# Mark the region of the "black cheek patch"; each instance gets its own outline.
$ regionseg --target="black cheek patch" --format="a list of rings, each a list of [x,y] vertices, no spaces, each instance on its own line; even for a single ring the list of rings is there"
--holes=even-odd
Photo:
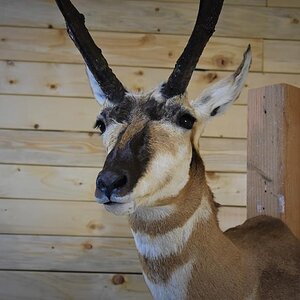
[[[103,170],[107,170],[112,171],[116,170],[120,171],[127,176],[127,182],[119,195],[123,196],[131,192],[145,172],[151,157],[149,149],[149,133],[148,126],[145,126],[142,130],[137,133],[128,141],[124,147],[118,149],[118,142],[115,147],[109,154],[105,162]]]
[[[128,170],[130,174],[131,180],[132,189],[134,188],[138,181],[144,174],[145,172],[151,157],[150,149],[150,144],[149,129],[147,125],[129,141],[130,154],[131,158],[131,162],[128,167]]]

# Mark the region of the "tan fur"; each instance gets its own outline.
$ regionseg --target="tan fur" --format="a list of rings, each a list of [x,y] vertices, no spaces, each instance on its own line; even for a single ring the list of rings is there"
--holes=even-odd
[[[159,124],[154,125],[156,126],[151,126],[150,129],[150,145],[151,150],[155,153],[166,152],[172,154],[170,155],[175,155],[176,147],[174,147],[174,144],[177,143],[176,135],[175,135],[171,133],[162,126]],[[164,142],[168,140],[168,143]]]
[[[173,204],[175,208],[174,212],[166,218],[155,221],[150,222],[148,221],[144,221],[138,212],[130,216],[129,219],[130,225],[133,231],[138,231],[143,232],[148,234],[152,236],[163,234],[175,228],[183,225],[189,218],[197,208],[200,204],[199,199],[201,199],[203,194],[206,187],[206,183],[204,173],[202,176],[201,181],[195,174],[197,171],[191,168],[190,173],[190,179],[187,184],[178,196],[169,198],[161,199],[155,202],[155,206],[158,207]],[[187,207],[185,200],[189,198],[189,204]],[[200,189],[198,188],[194,190],[193,186],[197,185]],[[205,191],[207,193],[209,191]]]
[[[142,119],[138,119],[134,122],[130,124],[129,124],[121,137],[121,139],[118,144],[118,148],[123,149],[125,146],[133,137],[135,135],[143,129],[145,125],[146,121]]]
[[[191,236],[180,253],[154,259],[150,259],[140,256],[143,272],[150,282],[163,284],[170,279],[175,270],[193,259],[193,269],[191,279],[188,284],[186,299],[293,299],[290,290],[297,291],[296,285],[299,275],[300,247],[296,239],[281,221],[270,217],[259,217],[249,220],[242,225],[223,234],[217,224],[212,195],[206,183],[202,162],[198,161],[191,169],[191,175],[188,184],[176,198],[165,199],[159,203],[162,205],[176,203],[176,209],[173,214],[160,221],[152,222],[144,222],[136,215],[131,215],[129,219],[133,230],[146,233],[153,237],[163,234],[186,223],[190,216],[203,201],[208,201],[213,211],[208,221],[198,223],[194,228]],[[300,292],[298,288],[298,296]]]

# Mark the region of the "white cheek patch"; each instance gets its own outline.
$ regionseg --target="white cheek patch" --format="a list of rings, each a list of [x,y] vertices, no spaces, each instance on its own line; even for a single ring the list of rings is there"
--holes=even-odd
[[[174,154],[162,152],[155,155],[150,162],[146,172],[142,178],[138,182],[132,193],[133,198],[136,200],[137,206],[150,206],[155,204],[154,201],[169,197],[176,196],[186,184],[189,178],[189,172],[192,153],[190,143],[182,145],[176,147],[179,149],[174,151]]]
[[[182,227],[176,228],[170,231],[165,234],[152,237],[147,234],[138,232],[133,232],[133,234],[138,252],[143,256],[149,259],[155,259],[168,256],[179,253],[183,248],[186,244],[190,237],[194,229],[196,224],[200,222],[207,222],[211,216],[212,211],[207,199],[203,198],[199,206],[193,214]]]
[[[190,281],[192,276],[192,272],[194,261],[190,261],[176,269],[173,273],[170,279],[165,283],[159,283],[161,284],[154,283],[148,279],[146,275],[144,274],[145,281],[150,290],[153,297],[156,300],[170,299],[175,300],[182,300],[187,298],[189,281]]]
[[[102,136],[103,142],[104,146],[105,145],[107,152],[108,153],[113,149],[118,139],[120,132],[124,129],[125,125],[118,123],[111,123],[106,129],[106,130]]]

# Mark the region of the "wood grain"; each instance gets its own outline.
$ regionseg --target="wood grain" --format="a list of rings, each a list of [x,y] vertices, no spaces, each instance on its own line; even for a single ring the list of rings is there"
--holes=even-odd
[[[106,152],[97,133],[51,132],[14,130],[0,130],[0,163],[28,164],[83,167],[94,167],[99,168],[103,163],[106,156]],[[205,166],[207,171],[237,172],[246,172],[246,139],[207,138],[203,137],[201,140],[200,154],[204,160]]]
[[[100,45],[106,58],[111,65],[126,66],[138,66],[168,68],[173,68],[177,59],[187,43],[188,36],[156,34],[123,33],[109,32],[91,32],[94,38],[96,43]],[[83,63],[83,59],[76,48],[65,30],[30,28],[20,28],[0,27],[1,30],[0,35],[0,59],[11,60],[79,63]],[[262,41],[257,39],[243,39],[216,37],[212,38],[199,62],[198,67],[204,69],[234,70],[239,65],[243,52],[251,42],[253,59],[252,71],[262,71]]]
[[[296,235],[300,237],[300,204],[299,199],[300,189],[299,185],[300,175],[299,164],[300,166],[300,139],[299,135],[300,125],[300,89],[286,85],[275,85],[251,91],[249,99],[248,164],[247,190],[248,200],[248,217],[261,214],[266,214],[282,218]]]
[[[299,184],[300,180],[300,134],[299,136],[300,128],[300,89],[292,86],[284,85],[285,99],[284,119],[285,123],[285,161],[286,165],[285,170],[285,193],[286,197],[285,212],[283,217],[285,221],[299,239],[300,237],[300,186]]]
[[[20,235],[0,235],[0,269],[15,270],[32,270],[86,272],[113,272],[140,273],[141,271],[138,260],[137,252],[132,238],[111,238],[87,237],[47,236]]]
[[[96,101],[91,101],[85,98],[67,98],[28,96],[0,95],[0,128],[11,129],[28,129],[76,131],[97,132],[93,127],[96,117],[99,112],[100,108]],[[214,119],[213,121],[208,123],[206,128],[203,133],[203,136],[215,137],[246,138],[246,106],[234,105],[223,115]]]
[[[286,1],[278,0],[267,0],[267,5],[271,7],[291,7],[300,8],[300,4],[299,0],[284,0]]]
[[[75,64],[41,63],[22,62],[10,61],[0,61],[0,91],[4,94],[23,94],[51,96],[84,97],[93,97],[87,79],[84,66]],[[168,78],[170,71],[169,69],[134,67],[119,67],[115,66],[113,69],[115,73],[128,89],[136,92],[145,91],[149,91]],[[248,89],[261,87],[267,85],[285,82],[292,85],[300,86],[300,74],[250,73],[240,97],[236,102],[240,104],[247,104]],[[191,99],[198,97],[203,89],[223,78],[230,75],[232,72],[220,71],[195,71],[188,89],[188,94]],[[31,76],[24,76],[29,68]]]
[[[101,168],[58,167],[42,166],[10,165],[0,165],[0,173],[5,175],[0,182],[0,197],[34,199],[68,200],[73,201],[90,201],[94,202],[95,180]],[[245,205],[246,197],[245,191],[246,185],[246,177],[244,173],[227,173],[209,172],[207,173],[210,186],[215,194],[216,201],[225,205]]]
[[[101,5],[97,2],[90,0],[77,0],[73,2],[83,14],[87,16],[87,25],[92,29],[106,31],[143,32],[177,34],[189,34],[193,27],[197,12],[198,4],[194,3],[177,2],[170,5],[166,2],[122,0],[124,1],[101,1]],[[300,30],[298,25],[292,22],[293,19],[297,18],[299,13],[296,9],[290,8],[243,6],[224,5],[216,31],[216,36],[277,38],[280,39],[298,39],[300,34]],[[64,21],[53,1],[41,0],[24,0],[21,2],[17,0],[5,0],[1,2],[0,17],[0,25],[35,27],[47,27],[52,26],[62,28],[66,27]],[[252,17],[255,16],[255,23]]]
[[[109,299],[136,300],[141,299],[150,300],[152,298],[145,283],[142,275],[126,274],[103,274],[95,273],[91,274],[85,273],[41,272],[7,271],[0,271],[0,299],[45,300],[63,300],[67,299],[78,300],[92,300]],[[119,284],[116,283],[116,278],[123,278],[125,281]]]
[[[248,5],[259,6],[266,6],[266,1],[268,0],[226,0],[223,2],[227,5],[245,5],[250,6]],[[160,0],[160,2],[180,2],[184,3],[189,2],[193,3],[194,2],[198,3],[199,0],[185,0],[187,1],[181,0]],[[292,1],[294,0],[291,0]]]
[[[23,234],[56,235],[89,236],[124,237],[131,237],[131,233],[126,216],[115,216],[105,210],[103,206],[96,203],[97,202],[61,201],[33,200],[27,199],[0,199],[0,234]],[[246,218],[246,207],[220,207],[218,216],[220,224],[220,228],[224,230],[242,223]]]
[[[269,72],[282,72],[295,73],[299,73],[300,67],[300,59],[299,61],[300,53],[300,41],[286,41],[284,42],[280,41],[264,40],[264,71]],[[300,12],[299,14],[299,20],[300,18]]]

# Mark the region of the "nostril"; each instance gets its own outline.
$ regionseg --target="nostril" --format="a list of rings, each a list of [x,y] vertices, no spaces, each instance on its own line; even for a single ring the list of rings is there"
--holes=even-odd
[[[117,193],[116,192],[127,184],[128,180],[126,175],[109,172],[100,173],[96,181],[96,186],[99,191],[100,191],[107,196],[106,197],[110,199],[111,196],[113,192]]]
[[[126,185],[127,181],[127,179],[126,175],[124,175],[116,179],[113,183],[112,189],[118,189]]]

